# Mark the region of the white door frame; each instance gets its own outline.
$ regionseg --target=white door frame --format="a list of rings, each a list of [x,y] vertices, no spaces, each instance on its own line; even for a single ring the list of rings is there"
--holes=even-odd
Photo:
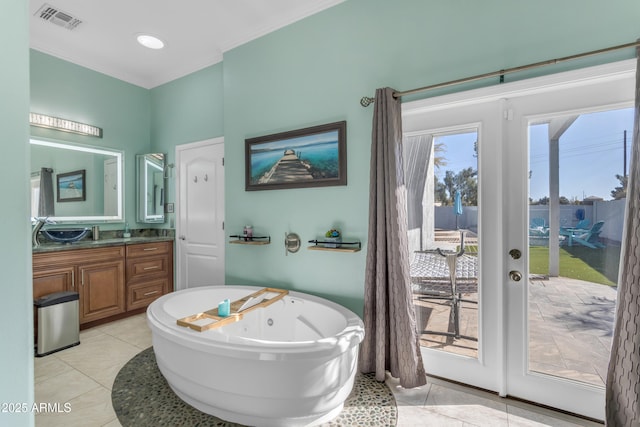
[[[180,227],[181,225],[180,217],[181,213],[180,204],[181,197],[180,174],[180,164],[182,151],[197,148],[219,144],[224,144],[224,137],[218,137],[210,139],[177,145],[175,148],[176,170],[175,190],[176,192],[175,198],[176,202],[175,210],[176,226],[175,239],[176,237],[176,290],[186,289],[186,284],[181,283],[180,277],[183,277],[183,266],[181,261],[183,248],[180,241],[183,231]],[[223,266],[225,265],[224,256],[224,250],[225,246],[224,242],[221,246],[223,261]]]
[[[511,395],[598,419],[604,419],[604,389],[586,384],[556,379],[529,371],[527,360],[527,323],[525,315],[515,323],[508,317],[519,311],[526,313],[527,301],[525,286],[509,281],[509,270],[528,271],[527,231],[525,205],[520,198],[529,193],[526,178],[527,162],[527,144],[517,142],[527,141],[525,124],[536,111],[520,112],[516,99],[531,95],[548,93],[602,83],[635,80],[636,63],[634,59],[567,72],[411,102],[402,104],[404,132],[425,132],[423,124],[434,118],[432,126],[442,126],[441,117],[452,116],[444,121],[450,126],[466,124],[467,117],[458,113],[474,106],[488,109],[500,115],[501,129],[492,132],[501,139],[497,152],[483,153],[483,146],[479,144],[479,173],[487,172],[486,167],[497,167],[496,175],[492,170],[490,187],[481,183],[481,204],[487,208],[487,192],[495,191],[499,194],[498,205],[491,213],[498,216],[499,225],[479,212],[481,266],[480,271],[480,283],[485,285],[479,296],[479,345],[478,360],[440,351],[422,348],[427,372],[441,372],[448,378],[498,392],[502,396]],[[519,248],[524,256],[518,261],[511,259],[507,253],[510,248]],[[602,105],[612,104],[605,99],[607,94],[603,92]],[[632,100],[634,92],[632,88],[629,95]],[[489,238],[491,244],[483,246]],[[562,106],[557,106],[558,111],[563,111]],[[486,159],[488,154],[496,159]],[[491,287],[490,298],[486,292]]]

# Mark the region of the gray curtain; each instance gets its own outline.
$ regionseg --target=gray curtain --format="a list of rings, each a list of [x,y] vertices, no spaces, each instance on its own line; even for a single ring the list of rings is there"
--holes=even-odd
[[[640,199],[640,124],[640,60],[637,65],[636,80],[634,126],[630,168],[627,189],[627,205],[622,248],[620,276],[618,282],[616,318],[606,385],[606,426],[640,426]],[[637,48],[637,54],[640,58],[640,49]]]
[[[393,98],[393,90],[389,88],[376,90],[372,137],[370,184],[368,245],[366,260],[364,312],[365,337],[360,350],[360,370],[365,373],[374,372],[377,380],[383,381],[387,370],[400,381],[400,385],[406,388],[416,387],[427,383],[421,355],[409,275],[409,262],[407,238],[407,214],[402,155],[402,133],[400,101]]]
[[[42,168],[40,174],[40,186],[38,210],[38,217],[46,217],[55,216],[54,203],[53,168]]]

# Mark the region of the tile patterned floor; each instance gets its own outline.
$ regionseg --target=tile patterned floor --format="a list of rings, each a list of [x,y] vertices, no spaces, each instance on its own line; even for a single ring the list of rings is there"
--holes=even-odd
[[[604,387],[611,344],[617,288],[568,278],[553,277],[530,281],[529,315],[530,351],[530,370],[583,382]],[[448,302],[440,300],[419,300],[415,297],[416,312],[421,330],[421,345],[471,357],[477,357],[478,342],[465,337],[478,338],[478,307],[476,303],[463,302],[460,311],[460,331],[463,336],[461,339],[429,333],[433,331],[453,331],[453,323],[450,317],[450,307]],[[469,294],[462,297],[477,301],[477,294]]]
[[[81,345],[40,358],[35,358],[35,402],[63,403],[70,402],[71,408],[70,413],[38,414],[35,421],[37,427],[53,426],[106,427],[120,426],[111,404],[111,387],[118,371],[130,358],[151,345],[151,335],[143,314],[80,332]],[[409,390],[399,387],[396,379],[388,378],[387,383],[398,401],[398,427],[438,426],[602,426],[562,414],[508,399],[504,399],[492,394],[431,378],[426,386]]]

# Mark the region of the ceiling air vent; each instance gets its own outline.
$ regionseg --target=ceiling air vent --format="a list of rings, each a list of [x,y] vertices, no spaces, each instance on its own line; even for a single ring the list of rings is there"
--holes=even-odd
[[[82,21],[65,12],[62,11],[57,8],[45,3],[34,15],[44,20],[52,23],[67,29],[72,30],[76,28]]]

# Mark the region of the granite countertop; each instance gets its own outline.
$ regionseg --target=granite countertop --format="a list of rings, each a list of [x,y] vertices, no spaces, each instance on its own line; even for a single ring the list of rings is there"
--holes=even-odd
[[[71,243],[60,243],[48,241],[41,239],[41,244],[37,247],[32,247],[32,253],[39,253],[54,252],[81,249],[86,249],[113,246],[157,242],[174,240],[174,236],[139,236],[141,237],[121,238],[113,238],[101,239],[96,241],[89,239],[84,239],[80,241]]]

